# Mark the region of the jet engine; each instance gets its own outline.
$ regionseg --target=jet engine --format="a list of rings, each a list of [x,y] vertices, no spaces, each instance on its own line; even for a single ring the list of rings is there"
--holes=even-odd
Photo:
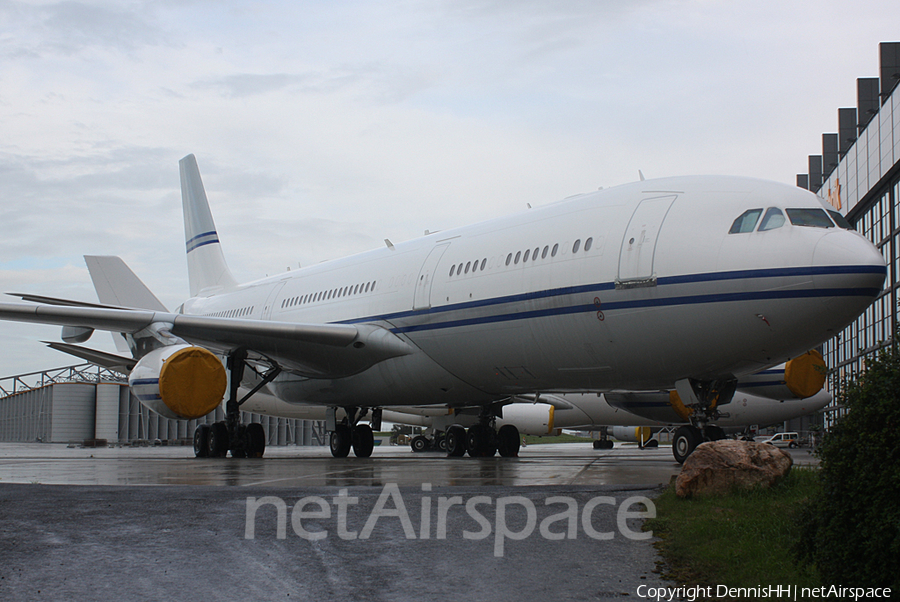
[[[639,427],[617,426],[611,427],[612,436],[619,441],[632,442],[646,444],[652,437],[654,432],[658,430],[647,426]]]
[[[796,399],[805,399],[814,395],[820,391],[824,385],[826,379],[827,367],[822,356],[818,351],[813,350],[790,360],[782,366],[760,372],[740,379],[737,386],[738,390],[775,400]]]
[[[554,427],[554,419],[555,407],[544,403],[532,404],[524,404],[518,403],[508,405],[503,407],[503,417],[497,420],[498,427],[507,424],[512,424],[517,427],[521,435],[534,435],[543,436],[560,434],[561,430]]]
[[[129,375],[129,386],[140,402],[152,410],[167,418],[178,419],[195,419],[204,416],[221,404],[227,387],[227,378],[225,369],[218,357],[204,348],[185,344],[167,346],[156,349],[141,358]]]

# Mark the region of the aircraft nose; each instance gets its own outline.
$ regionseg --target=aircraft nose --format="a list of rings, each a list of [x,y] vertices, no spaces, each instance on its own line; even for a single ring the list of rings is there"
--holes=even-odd
[[[840,275],[843,285],[863,289],[871,289],[873,298],[882,289],[886,273],[885,259],[872,243],[856,232],[844,230],[831,230],[818,241],[813,252],[813,265],[825,269],[829,274]],[[833,286],[834,282],[829,282],[825,286]]]

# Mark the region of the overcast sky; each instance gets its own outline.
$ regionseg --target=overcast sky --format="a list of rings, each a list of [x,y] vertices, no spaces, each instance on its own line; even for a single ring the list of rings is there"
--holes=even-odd
[[[12,2],[0,0],[0,292],[25,292],[96,301],[83,254],[121,255],[170,309],[188,297],[177,161],[190,152],[197,156],[227,259],[241,282],[397,241],[547,203],[578,193],[637,180],[639,168],[648,178],[701,173],[746,175],[791,183],[821,149],[821,133],[837,130],[837,108],[856,105],[856,77],[878,76],[878,42],[900,40],[900,4],[893,0],[751,1],[487,0],[370,2]],[[38,340],[59,340],[59,327],[0,323],[0,377],[75,363],[74,359],[44,348]],[[98,332],[88,344],[113,351],[109,335]]]

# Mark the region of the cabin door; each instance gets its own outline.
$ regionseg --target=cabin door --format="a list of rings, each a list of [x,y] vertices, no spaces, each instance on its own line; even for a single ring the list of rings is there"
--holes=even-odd
[[[670,208],[676,198],[676,194],[643,199],[635,210],[625,231],[620,252],[617,285],[627,287],[644,285],[652,287],[655,283],[654,263],[657,241],[661,227]]]
[[[436,246],[431,250],[424,263],[417,278],[413,306],[413,310],[422,310],[431,308],[431,294],[434,278],[435,270],[439,262],[450,243],[445,243]]]

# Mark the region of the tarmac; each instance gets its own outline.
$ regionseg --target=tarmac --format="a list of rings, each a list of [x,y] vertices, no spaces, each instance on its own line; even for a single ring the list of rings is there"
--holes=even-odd
[[[408,447],[377,447],[371,459],[332,459],[327,448],[269,448],[264,459],[195,459],[189,447],[133,447],[86,449],[47,444],[0,444],[0,600],[147,599],[260,600],[421,600],[433,597],[512,601],[640,599],[639,586],[668,586],[659,576],[652,535],[641,530],[643,519],[655,512],[652,499],[679,469],[668,447],[641,450],[629,445],[598,452],[582,444],[534,445],[522,449],[519,458],[447,458],[437,453],[413,454]],[[795,462],[802,463],[808,452],[794,449]]]

